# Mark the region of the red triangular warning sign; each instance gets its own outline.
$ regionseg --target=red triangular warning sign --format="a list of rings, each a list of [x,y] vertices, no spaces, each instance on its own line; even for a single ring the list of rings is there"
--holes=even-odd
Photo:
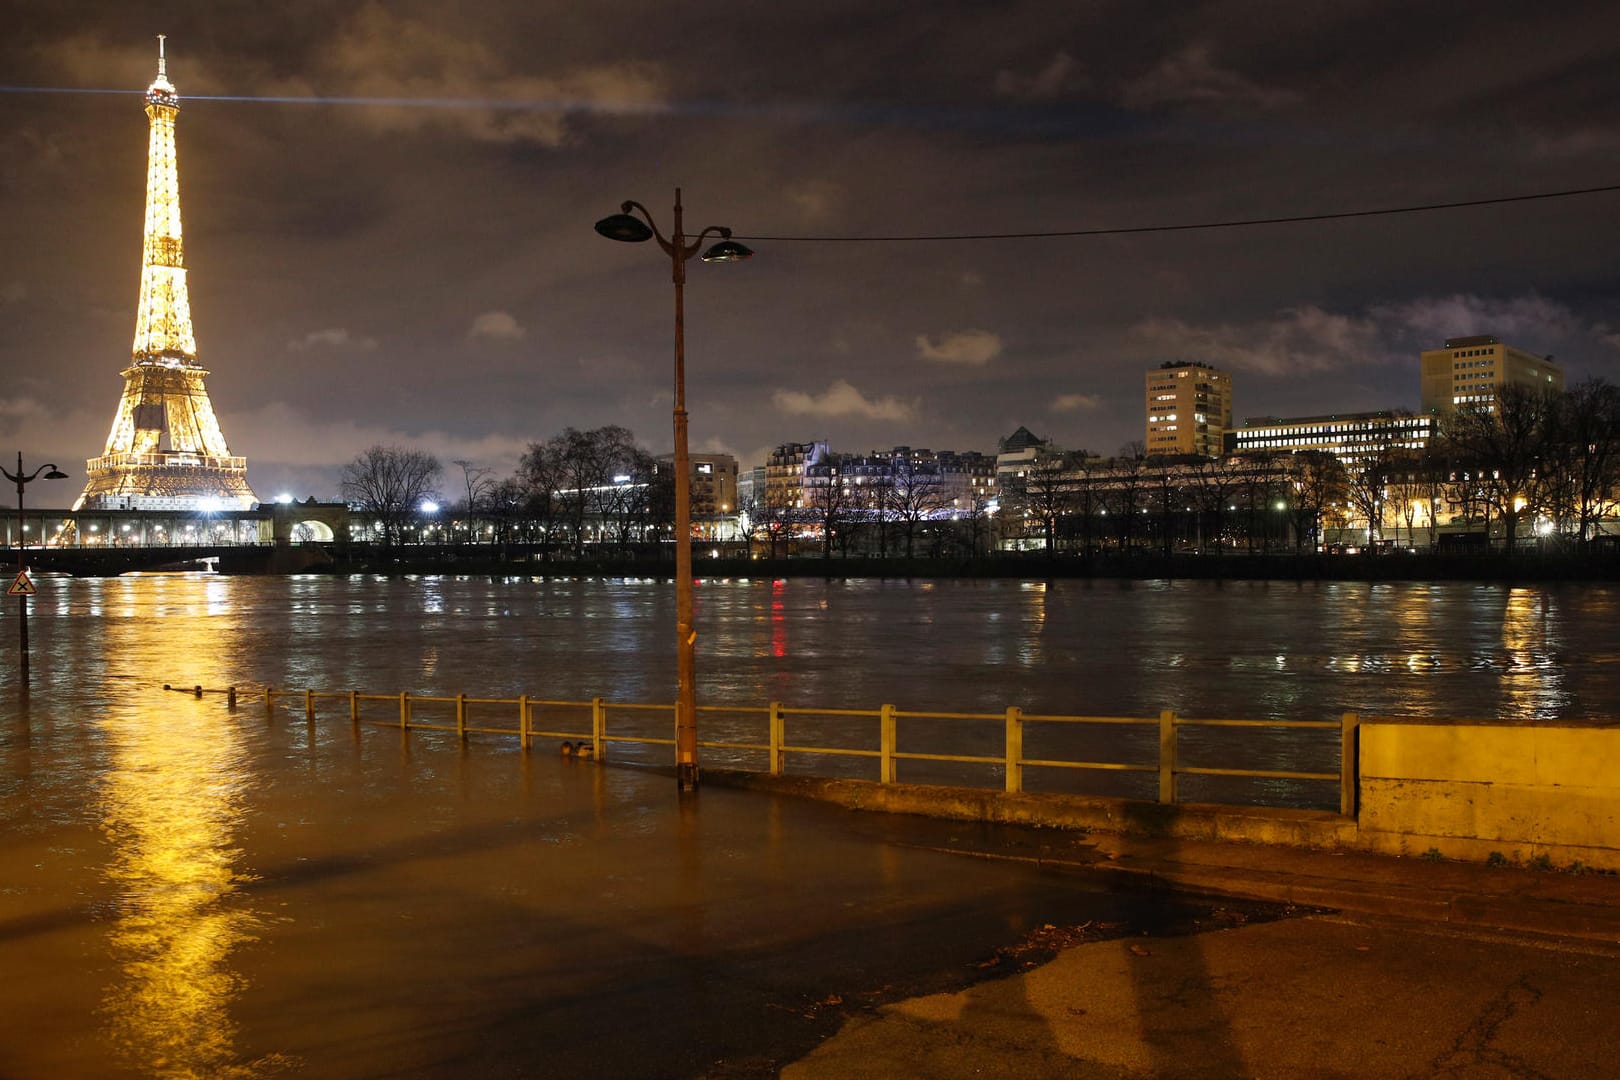
[[[23,596],[36,595],[37,589],[25,570],[17,572],[7,591],[7,596]]]

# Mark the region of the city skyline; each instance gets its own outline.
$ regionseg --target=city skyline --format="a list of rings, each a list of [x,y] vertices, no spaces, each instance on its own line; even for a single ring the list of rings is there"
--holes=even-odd
[[[1016,5],[889,5],[887,10],[789,3],[727,19],[723,6],[627,8],[624,19],[548,5],[486,4],[473,16],[426,4],[316,5],[268,16],[230,5],[177,2],[148,13],[109,3],[28,12],[4,49],[7,240],[17,257],[0,277],[11,388],[0,426],[28,454],[78,473],[100,445],[134,325],[146,128],[140,102],[164,32],[183,109],[178,134],[198,348],[222,424],[260,493],[334,494],[337,469],[371,443],[400,443],[509,472],[522,448],[569,426],[626,425],[655,454],[669,449],[671,299],[665,262],[648,250],[602,242],[589,225],[633,197],[667,227],[675,186],[683,187],[688,228],[727,224],[761,256],[739,267],[692,267],[686,301],[692,447],[757,465],[773,444],[815,437],[852,450],[899,444],[986,451],[1022,424],[1060,443],[1105,454],[1141,437],[1141,376],[1163,361],[1201,361],[1233,373],[1234,417],[1417,407],[1417,354],[1449,337],[1486,333],[1557,361],[1572,383],[1620,368],[1620,307],[1607,257],[1618,235],[1615,193],[1347,221],[1107,237],[865,243],[780,238],[1012,233],[1186,224],[1501,197],[1614,183],[1620,143],[1610,57],[1618,19],[1601,5],[1574,5],[1525,21],[1505,5],[1471,6],[1465,20],[1403,11],[1397,35],[1377,5],[1340,5],[1329,15],[1199,4],[1147,25],[1124,6]]]

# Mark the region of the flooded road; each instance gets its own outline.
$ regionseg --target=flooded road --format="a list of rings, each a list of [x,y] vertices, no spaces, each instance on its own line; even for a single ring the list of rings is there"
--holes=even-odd
[[[162,685],[321,687],[657,701],[673,694],[672,593],[667,582],[303,579],[231,579],[197,575],[44,582],[31,621],[33,677],[0,676],[0,1009],[0,1076],[694,1076],[720,1062],[764,1062],[813,1045],[845,1004],[962,985],[1003,949],[1045,924],[1107,924],[1117,934],[1191,926],[1208,908],[1092,890],[1086,880],[930,851],[959,827],[851,815],[829,807],[712,788],[682,803],[665,776],[518,751],[510,739],[457,744],[451,737],[303,720],[164,691]],[[998,709],[1015,700],[1032,709],[1149,714],[1168,701],[1190,713],[1320,719],[1355,701],[1369,712],[1600,718],[1615,715],[1617,630],[1612,591],[1430,586],[1264,586],[756,581],[699,587],[700,691],[707,699]]]
[[[862,816],[811,803],[712,788],[681,801],[667,776],[491,746],[468,747],[378,729],[265,722],[257,710],[226,711],[221,700],[161,695],[7,734],[4,887],[0,892],[0,1004],[9,1020],[0,1043],[0,1074],[10,1078],[82,1076],[700,1076],[720,1062],[780,1062],[807,1051],[853,1007],[971,983],[1003,949],[1045,924],[1109,923],[1119,935],[1188,924],[1210,906],[1096,891],[1085,879],[929,851],[965,826]]]

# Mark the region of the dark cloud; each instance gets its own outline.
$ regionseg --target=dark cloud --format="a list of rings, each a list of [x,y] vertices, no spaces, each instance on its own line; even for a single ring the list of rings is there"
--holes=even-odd
[[[1419,6],[1373,2],[1288,6],[1228,1],[1178,5],[1153,19],[1126,3],[808,2],[587,5],[496,0],[474,5],[174,0],[161,9],[95,1],[27,7],[0,47],[11,87],[125,93],[0,92],[0,186],[11,265],[0,284],[11,395],[0,429],[27,452],[72,462],[101,451],[131,346],[147,139],[139,94],[154,74],[156,33],[169,34],[170,75],[181,93],[181,177],[196,336],[224,431],[262,492],[300,484],[333,494],[337,467],[372,442],[412,445],[508,470],[526,443],[570,426],[622,423],[658,452],[669,446],[673,298],[668,260],[651,245],[613,245],[590,230],[625,197],[644,201],[667,230],[680,186],[687,226],[730,225],[759,252],[748,264],[687,266],[687,365],[693,444],[755,459],[773,443],[819,437],[857,451],[895,444],[986,450],[1023,422],[1066,444],[1106,451],[1141,436],[1142,372],[1164,359],[1203,359],[1232,369],[1239,416],[1417,405],[1417,352],[1450,335],[1487,332],[1564,362],[1572,378],[1618,374],[1620,311],[1612,267],[1620,210],[1616,195],[1333,223],[1089,239],[833,244],[765,237],[996,233],[1198,222],[1466,199],[1612,183],[1620,172],[1620,85],[1613,77],[1618,21],[1611,4]]]

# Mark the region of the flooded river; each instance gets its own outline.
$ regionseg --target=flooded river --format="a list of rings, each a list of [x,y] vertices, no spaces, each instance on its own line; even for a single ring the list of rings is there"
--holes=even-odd
[[[923,823],[876,823],[821,806],[715,789],[681,804],[666,777],[519,752],[509,739],[473,743],[301,720],[165,691],[162,684],[330,689],[657,702],[673,697],[673,589],[661,581],[154,577],[43,581],[31,613],[32,677],[8,666],[0,680],[0,966],[1,1076],[684,1075],[760,1044],[775,1019],[802,1024],[829,985],[885,989],[959,970],[1044,921],[1168,919],[1174,913],[1015,866],[956,859],[921,848]],[[1330,720],[1347,708],[1373,715],[1613,720],[1620,697],[1620,598],[1609,588],[1312,584],[916,582],[704,581],[698,589],[700,695],[706,702],[989,711],[1016,704],[1031,712]],[[0,638],[14,643],[11,608]]]

